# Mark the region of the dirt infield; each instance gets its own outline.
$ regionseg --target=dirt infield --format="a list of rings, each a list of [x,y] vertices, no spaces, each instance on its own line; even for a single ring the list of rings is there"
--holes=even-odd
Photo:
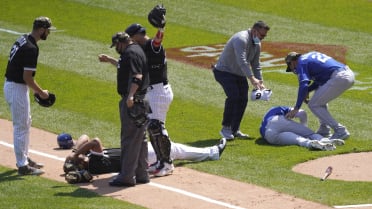
[[[109,186],[108,181],[112,178],[111,174],[95,176],[92,183],[79,184],[80,187],[90,190],[99,194],[123,200],[149,208],[168,208],[187,209],[191,208],[196,209],[212,208],[216,209],[221,208],[234,208],[239,209],[246,208],[265,209],[270,208],[285,209],[292,208],[311,209],[316,208],[321,209],[330,208],[330,207],[308,201],[250,184],[244,183],[182,167],[176,167],[174,174],[166,177],[157,178],[153,178],[149,184],[141,185],[131,188],[118,188]],[[36,128],[31,128],[30,156],[35,160],[45,164],[45,173],[42,177],[64,182],[62,166],[64,158],[71,150],[60,150],[56,149],[56,135]],[[10,121],[0,119],[0,152],[7,157],[2,160],[2,165],[8,167],[16,169],[15,160],[12,144],[12,126]],[[173,201],[164,201],[164,196],[168,200]]]

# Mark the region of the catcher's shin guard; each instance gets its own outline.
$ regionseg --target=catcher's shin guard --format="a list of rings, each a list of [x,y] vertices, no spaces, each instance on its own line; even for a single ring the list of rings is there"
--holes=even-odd
[[[150,140],[156,154],[158,160],[162,162],[172,163],[172,159],[170,158],[171,144],[167,131],[165,128],[164,123],[160,121],[155,119],[151,119],[148,127],[149,137],[150,135]]]

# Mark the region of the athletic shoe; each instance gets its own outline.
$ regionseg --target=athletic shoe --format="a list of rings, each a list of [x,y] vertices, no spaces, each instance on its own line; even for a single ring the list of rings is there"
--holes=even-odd
[[[309,145],[309,149],[321,150],[328,151],[334,150],[337,148],[331,143],[324,143],[317,140],[312,140]]]
[[[350,135],[350,133],[345,129],[347,128],[340,128],[334,131],[336,132],[329,138],[332,139],[339,139],[343,140],[347,139]]]
[[[35,168],[39,169],[44,167],[44,165],[40,163],[38,163],[34,161],[29,158],[27,158],[29,163],[28,165]]]
[[[153,176],[160,177],[169,175],[173,173],[174,167],[173,163],[171,164],[165,162],[161,164],[159,168],[158,166],[158,170],[153,173],[155,175]]]
[[[151,174],[155,173],[158,169],[159,166],[160,168],[160,161],[158,161],[154,163],[149,166],[147,170],[149,174]]]
[[[249,137],[249,135],[247,134],[242,133],[239,129],[238,132],[237,130],[234,134],[233,133],[234,137],[244,139],[248,139]]]
[[[340,139],[334,139],[324,138],[320,140],[320,142],[327,143],[331,143],[336,146],[341,146],[345,144],[345,141]]]
[[[331,130],[329,126],[324,124],[321,124],[319,128],[316,133],[322,136],[327,138],[331,136]]]
[[[227,141],[225,140],[227,139],[223,138],[219,141],[219,144],[215,146],[219,147],[218,148],[219,152],[219,156],[220,158],[226,146]]]
[[[234,136],[232,132],[230,127],[223,126],[223,127],[220,132],[220,135],[227,140],[233,140],[234,138]]]
[[[28,165],[20,167],[18,169],[18,174],[21,175],[40,175],[44,173],[45,172],[41,170],[30,166]]]

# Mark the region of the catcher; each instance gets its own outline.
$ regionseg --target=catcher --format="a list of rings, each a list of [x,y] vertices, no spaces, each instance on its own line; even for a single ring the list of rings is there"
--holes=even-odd
[[[66,157],[63,169],[66,174],[66,180],[70,183],[74,183],[87,182],[92,180],[83,178],[77,179],[78,173],[84,173],[88,172],[92,174],[99,174],[120,172],[120,156],[121,152],[120,148],[105,149],[99,138],[93,138],[91,139],[85,134],[79,137],[75,144],[71,154]],[[201,148],[193,147],[177,143],[171,143],[171,152],[170,154],[173,159],[182,160],[198,161],[213,160],[219,160],[226,146],[226,139],[222,138],[215,146]],[[148,163],[153,164],[157,159],[155,152],[150,143],[148,145]]]

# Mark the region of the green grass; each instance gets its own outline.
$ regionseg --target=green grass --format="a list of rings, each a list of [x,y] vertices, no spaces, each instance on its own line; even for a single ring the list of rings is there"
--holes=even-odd
[[[109,197],[103,197],[93,192],[76,186],[49,180],[47,179],[34,176],[19,176],[16,170],[11,170],[0,166],[0,187],[2,190],[0,197],[2,201],[0,208],[12,208],[32,209],[37,208],[70,209],[81,209],[86,208],[99,209],[106,208],[104,209],[125,208],[144,208],[131,204],[125,203],[119,200]]]
[[[168,8],[167,15],[168,20],[164,43],[167,48],[225,43],[233,33],[248,28],[258,19],[263,19],[272,27],[266,41],[275,41],[342,45],[347,47],[347,64],[357,73],[355,86],[330,104],[330,109],[337,119],[346,125],[352,134],[346,145],[331,152],[321,152],[311,151],[295,146],[280,147],[267,145],[259,137],[258,128],[263,114],[273,105],[293,105],[295,101],[297,82],[294,76],[283,73],[284,68],[264,69],[265,85],[274,90],[273,98],[268,102],[249,102],[242,124],[242,130],[249,133],[255,139],[229,142],[221,161],[190,163],[177,162],[181,165],[244,182],[253,183],[302,198],[329,205],[372,203],[372,184],[365,182],[349,182],[330,180],[320,183],[318,178],[292,172],[291,168],[298,163],[325,156],[353,152],[371,151],[372,136],[368,122],[372,111],[371,102],[372,77],[370,72],[372,48],[371,1],[356,1],[336,0],[323,2],[316,0],[312,0],[294,4],[289,1],[230,1],[216,0],[200,1],[164,0],[164,5]],[[0,27],[27,33],[31,28],[32,21],[36,16],[43,15],[51,17],[53,22],[62,32],[52,33],[46,42],[39,42],[40,50],[38,70],[36,79],[41,86],[57,94],[57,102],[53,108],[44,109],[32,103],[33,126],[56,133],[65,132],[71,133],[75,138],[84,133],[93,136],[99,136],[107,147],[119,147],[119,136],[118,97],[116,93],[116,69],[111,65],[99,63],[97,57],[100,52],[116,56],[115,51],[109,48],[112,34],[125,29],[127,25],[137,21],[146,27],[150,36],[156,31],[147,23],[146,12],[154,6],[154,2],[149,0],[139,1],[78,0],[62,1],[36,1],[31,5],[25,0],[10,1],[4,0],[0,8]],[[222,90],[209,71],[181,63],[174,60],[169,60],[169,74],[175,98],[167,118],[167,127],[173,141],[199,146],[210,146],[218,141],[224,98]],[[17,178],[11,170],[0,168],[2,175],[8,173],[6,179],[1,178],[0,187],[1,191],[9,191],[9,183],[19,193],[3,192],[1,197],[9,199],[8,206],[19,202],[20,198],[35,190],[40,191],[33,197],[55,200],[57,204],[61,195],[64,202],[72,202],[71,208],[79,208],[81,203],[86,208],[95,206],[90,200],[104,199],[76,187],[39,178],[26,177],[21,181],[11,181]],[[8,52],[17,35],[0,32],[0,74],[4,74]],[[0,94],[0,117],[10,119],[10,114],[2,94]],[[317,129],[317,122],[305,105],[304,107],[309,113],[309,127]],[[127,204],[114,200],[113,207],[122,204]],[[90,199],[77,198],[83,196]]]

